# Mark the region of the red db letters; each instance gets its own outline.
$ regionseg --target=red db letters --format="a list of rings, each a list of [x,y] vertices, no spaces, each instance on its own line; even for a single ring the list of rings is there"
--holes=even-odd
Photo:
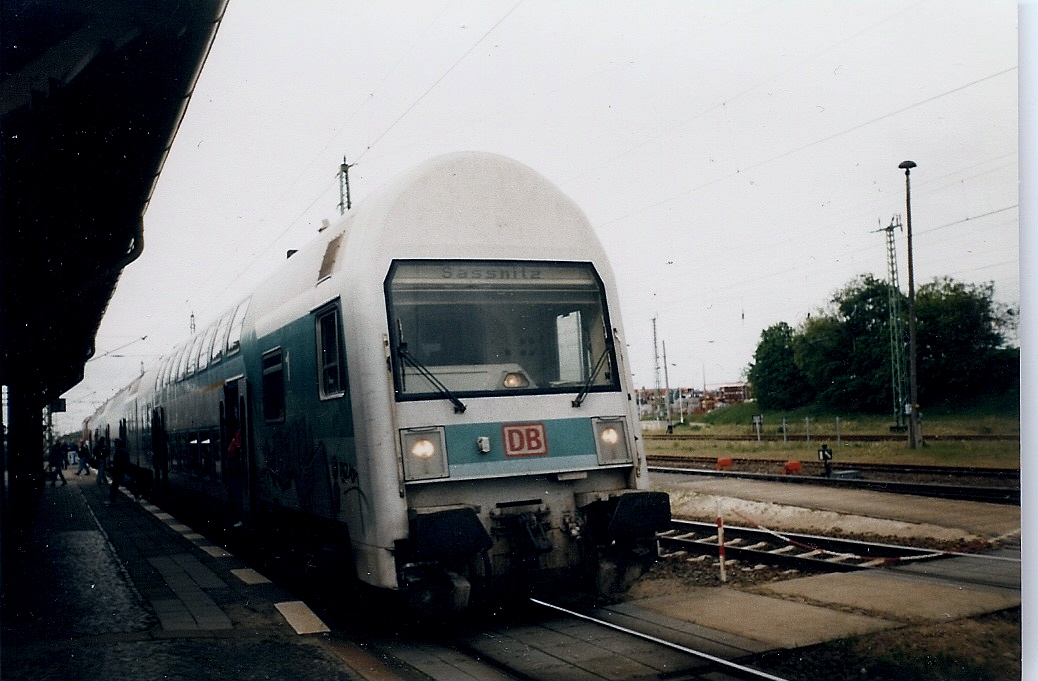
[[[540,423],[527,423],[503,425],[502,432],[506,457],[542,456],[547,454],[547,443],[544,425]]]

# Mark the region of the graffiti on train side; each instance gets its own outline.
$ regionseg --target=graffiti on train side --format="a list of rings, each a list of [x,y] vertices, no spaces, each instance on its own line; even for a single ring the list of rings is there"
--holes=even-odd
[[[340,508],[340,496],[343,491],[349,491],[358,487],[358,475],[355,467],[336,456],[329,456],[325,442],[316,438],[312,428],[304,418],[273,429],[270,437],[263,442],[264,480],[275,498],[294,497],[299,510],[320,514],[336,515]],[[296,494],[292,495],[290,491],[294,486]]]
[[[358,472],[355,467],[345,460],[341,462],[333,456],[331,464],[332,476],[342,487],[343,491],[349,491],[357,488],[359,476]]]

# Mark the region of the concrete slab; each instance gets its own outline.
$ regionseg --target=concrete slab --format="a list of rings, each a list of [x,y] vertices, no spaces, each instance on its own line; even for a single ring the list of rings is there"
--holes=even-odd
[[[732,659],[768,650],[768,645],[759,640],[749,638],[730,631],[723,631],[703,626],[687,620],[668,616],[661,613],[642,608],[640,600],[629,603],[619,603],[596,609],[594,615],[619,626],[637,629],[658,637],[676,642],[718,657]]]
[[[899,622],[870,616],[854,614],[762,595],[743,592],[724,587],[698,587],[681,597],[669,596],[640,600],[638,606],[675,618],[760,641],[772,648],[792,648],[815,644],[838,638],[869,633],[899,626]]]
[[[892,569],[897,573],[993,587],[998,587],[1020,591],[1022,584],[1022,571],[1021,552],[1018,548],[1001,550],[975,555],[948,558],[937,561],[925,561],[913,564],[900,565]]]
[[[168,599],[164,600],[154,600],[150,602],[159,620],[163,630],[167,632],[178,631],[195,631],[199,628],[194,618],[183,603],[178,599]]]
[[[221,547],[212,545],[207,546],[200,546],[200,548],[214,558],[229,558],[233,556],[228,551]]]
[[[802,598],[811,602],[834,605],[866,611],[884,618],[912,621],[920,619],[942,621],[992,612],[1021,605],[1020,593],[1006,589],[968,585],[944,585],[906,578],[895,573],[877,570],[843,574],[823,574],[764,585],[756,590],[763,595],[772,594],[788,598]]]
[[[391,644],[385,648],[392,656],[409,664],[436,679],[453,679],[459,681],[506,681],[512,678],[459,652],[448,649],[408,642]],[[365,669],[365,665],[353,664],[356,669]]]
[[[286,602],[275,603],[275,607],[298,634],[302,635],[307,634],[322,633],[330,631],[326,624],[302,601],[290,601]]]
[[[756,524],[771,528],[823,533],[840,526],[846,532],[876,533],[904,537],[921,536],[955,540],[964,536],[994,538],[1020,531],[1020,507],[1007,505],[889,494],[875,491],[851,490],[739,479],[689,476],[654,473],[651,479],[654,487],[671,493],[672,512],[678,517],[714,516],[719,502],[726,522],[733,524]]]
[[[171,558],[203,589],[217,589],[227,587],[226,583],[213,572],[192,555],[185,553],[171,554]]]
[[[241,568],[237,569],[231,569],[230,572],[243,582],[249,585],[266,584],[271,583],[271,580],[255,570],[250,568]]]

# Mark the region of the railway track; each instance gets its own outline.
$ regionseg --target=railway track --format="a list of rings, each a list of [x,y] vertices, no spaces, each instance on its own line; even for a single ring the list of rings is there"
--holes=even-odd
[[[748,564],[765,564],[790,568],[832,572],[844,572],[938,558],[949,554],[931,549],[844,539],[739,526],[724,526],[724,551],[726,558],[734,558]],[[673,520],[671,529],[658,535],[661,558],[685,555],[717,555],[721,549],[719,527],[711,522]]]
[[[738,435],[724,435],[693,433],[644,433],[646,441],[727,441],[740,442],[745,441],[792,442],[801,442],[806,438],[802,435],[762,434],[758,437],[756,434]],[[868,442],[904,441],[906,437],[904,433],[878,434],[842,434],[838,437],[834,434],[812,432],[809,442],[813,441],[820,442],[827,441]],[[926,439],[932,441],[1016,441],[1020,439],[1019,434],[927,434]]]
[[[1018,472],[1012,471],[1017,477],[1015,486],[957,484],[938,484],[930,482],[899,481],[888,479],[871,479],[866,476],[866,467],[852,469],[834,466],[833,477],[828,478],[807,474],[777,474],[744,472],[690,467],[685,460],[682,466],[665,466],[649,465],[650,472],[683,475],[704,475],[718,477],[731,477],[789,484],[802,484],[817,485],[939,498],[1002,504],[1019,505],[1021,496]],[[906,468],[903,478],[917,476]],[[650,461],[659,461],[650,457]]]
[[[708,680],[764,679],[782,681],[782,677],[732,660],[746,661],[760,650],[743,647],[730,636],[719,637],[700,627],[682,627],[641,614],[637,609],[583,608],[577,610],[534,599],[519,607],[520,613],[495,610],[443,627],[392,615],[398,611],[370,593],[350,592],[325,603],[319,598],[306,600],[333,627],[331,650],[357,666],[375,661],[400,678],[546,679],[550,678]],[[785,551],[776,542],[770,555],[782,564],[794,564],[795,555],[815,551],[866,556],[886,563],[925,559],[920,549],[834,540],[808,535],[781,533],[784,538],[795,542],[796,551]],[[677,550],[717,553],[717,539],[711,547],[708,536],[717,534],[712,523],[674,522],[672,535],[662,541],[693,541],[696,546]],[[747,563],[764,561],[739,555],[758,542],[749,528],[726,528],[728,554]],[[840,570],[847,561],[836,559],[824,562],[823,570]],[[298,580],[306,570],[297,568],[286,571]],[[825,560],[819,553],[799,560]],[[363,633],[356,630],[357,621],[365,622]],[[688,535],[693,532],[702,533],[698,540]],[[315,580],[301,579],[312,588]]]
[[[402,678],[482,678],[503,681],[518,679],[579,679],[611,681],[630,679],[666,679],[670,681],[783,681],[782,677],[734,661],[753,654],[758,648],[746,649],[746,643],[671,621],[655,621],[639,611],[623,612],[588,605],[564,606],[534,597],[513,601],[504,607],[450,622],[452,626],[431,628],[417,625],[398,633],[366,637],[362,647],[379,660],[394,660]]]
[[[835,472],[853,470],[872,477],[887,476],[894,478],[910,479],[944,477],[955,478],[978,478],[1019,483],[1019,468],[1001,468],[958,466],[911,465],[871,463],[834,464]],[[671,464],[682,467],[717,468],[718,457],[708,457],[659,454],[648,454],[647,459],[650,463]],[[732,457],[728,459],[733,472],[748,468],[754,469],[748,472],[758,472],[762,468],[781,471],[786,461],[781,459],[763,459]],[[812,472],[820,472],[822,467],[817,461],[803,462],[805,469]]]
[[[750,651],[695,637],[678,641],[666,640],[676,635],[674,630],[666,627],[652,633],[621,627],[595,617],[536,600],[511,602],[501,610],[472,612],[448,627],[434,626],[405,607],[401,602],[357,585],[344,585],[337,590],[318,589],[314,571],[323,569],[305,554],[292,552],[272,556],[263,546],[243,546],[249,539],[240,536],[237,543],[227,542],[239,556],[271,576],[282,587],[301,597],[333,630],[323,644],[333,654],[355,665],[373,664],[371,669],[404,678],[483,678],[504,681],[511,679],[600,679],[605,680],[665,678],[669,681],[784,680],[778,677],[724,659],[745,657]],[[192,513],[185,513],[185,521],[205,529]],[[366,623],[361,631],[355,627],[358,621]]]
[[[748,681],[784,681],[784,678],[746,665],[739,664],[710,653],[658,637],[654,635],[619,625],[587,614],[534,598],[529,601],[535,605],[593,625],[659,646],[667,650],[684,654],[690,657],[695,663],[687,672],[691,675],[682,674],[675,676],[672,672],[666,674],[666,678],[707,679],[714,681],[724,681],[728,679],[738,679]]]

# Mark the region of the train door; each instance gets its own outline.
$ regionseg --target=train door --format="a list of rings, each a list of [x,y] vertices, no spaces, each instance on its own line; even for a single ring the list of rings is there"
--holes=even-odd
[[[224,387],[224,398],[221,404],[221,441],[225,462],[223,477],[227,493],[228,507],[233,524],[248,522],[250,515],[250,506],[252,485],[251,436],[248,420],[247,393],[245,378],[238,378],[226,383]]]
[[[165,428],[165,420],[164,407],[153,408],[151,415],[151,439],[152,465],[154,473],[154,490],[157,494],[162,495],[168,492],[168,470],[169,438]]]

